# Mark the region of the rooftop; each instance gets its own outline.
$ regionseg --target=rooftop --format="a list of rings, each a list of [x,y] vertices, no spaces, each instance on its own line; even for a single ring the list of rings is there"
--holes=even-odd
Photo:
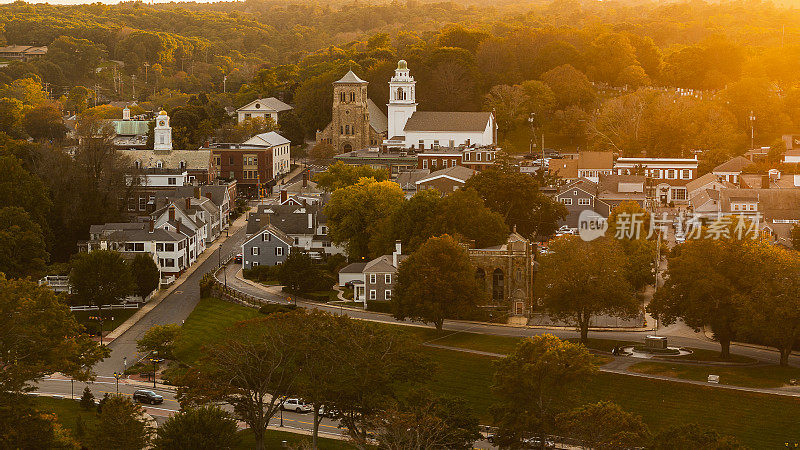
[[[404,131],[484,131],[488,125],[493,113],[487,112],[429,112],[415,111],[405,124]]]

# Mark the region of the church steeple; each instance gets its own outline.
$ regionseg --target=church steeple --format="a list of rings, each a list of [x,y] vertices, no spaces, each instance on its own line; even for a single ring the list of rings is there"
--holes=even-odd
[[[400,60],[396,69],[394,77],[390,80],[389,87],[388,119],[388,137],[403,136],[406,122],[416,110],[417,104],[415,98],[415,80],[410,74],[406,60]]]
[[[161,110],[157,116],[154,131],[154,150],[168,151],[172,151],[172,130],[169,124],[170,119],[165,110]]]

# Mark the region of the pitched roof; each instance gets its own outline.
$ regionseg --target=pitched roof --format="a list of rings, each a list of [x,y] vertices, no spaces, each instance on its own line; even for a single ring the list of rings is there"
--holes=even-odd
[[[359,78],[352,70],[349,70],[342,78],[334,82],[334,84],[367,84],[368,82]]]
[[[693,197],[690,200],[691,205],[696,209],[700,208],[707,204],[711,202],[712,209],[716,209],[716,206],[719,200],[719,191],[712,189],[703,189]]]
[[[693,180],[686,184],[686,189],[688,193],[714,182],[719,182],[719,178],[712,172],[711,172]]]
[[[152,233],[146,228],[144,229],[132,229],[115,231],[108,236],[108,239],[111,240],[120,242],[125,241],[180,241],[186,239],[183,235],[172,231],[161,228],[155,228]]]
[[[580,178],[562,187],[555,196],[559,196],[566,192],[570,190],[576,189],[580,189],[592,195],[597,195],[597,183],[595,183],[590,180],[584,178]]]
[[[387,132],[388,128],[388,118],[383,112],[371,99],[367,99],[367,108],[369,115],[370,121],[370,125],[375,131],[379,133],[383,133]]]
[[[646,200],[645,187],[646,180],[645,176],[633,175],[600,175],[597,189],[598,193],[598,198],[602,199],[625,200]]]
[[[292,246],[294,240],[289,236],[285,233],[267,221],[268,222],[262,222],[262,226],[253,233],[248,233],[253,235],[245,241],[242,245],[246,244],[255,238],[261,235],[265,232],[268,232],[289,246]],[[248,219],[248,229],[250,224]]]
[[[573,179],[578,178],[578,159],[551,159],[549,163],[549,168],[550,172],[564,179]]]
[[[363,269],[365,268],[366,264],[367,263],[361,262],[356,262],[348,265],[339,270],[339,273],[363,273]]]
[[[484,131],[488,125],[493,113],[487,112],[427,112],[415,111],[405,124],[404,131]]]
[[[429,169],[417,169],[412,171],[400,172],[396,177],[395,182],[400,185],[400,187],[404,189],[407,187],[410,189],[416,189],[416,182],[421,179],[426,178],[430,173]]]
[[[392,264],[393,260],[393,255],[382,255],[368,262],[363,269],[363,273],[393,273],[397,272],[397,268]],[[409,255],[398,255],[398,265],[404,261]]]
[[[290,141],[281,135],[274,131],[269,131],[271,132],[262,133],[254,136],[242,143],[242,145],[264,145],[272,147],[286,144],[290,144]]]
[[[609,169],[613,168],[613,163],[614,161],[612,152],[597,152],[585,151],[578,154],[578,169]]]
[[[257,99],[237,109],[236,111],[252,110],[259,111],[270,111],[281,112],[293,109],[291,106],[273,97]],[[255,107],[257,103],[259,106]]]
[[[307,195],[312,194],[321,194],[324,192],[318,187],[316,182],[309,180],[306,181],[307,184],[304,188],[302,179],[289,184],[280,186],[280,190],[286,190],[288,194],[303,194]]]
[[[321,205],[299,205],[285,204],[283,205],[261,205],[257,214],[264,215],[268,215],[269,222],[288,235],[314,235],[317,224],[324,224],[326,219]],[[250,224],[250,217],[248,217],[248,235],[255,226]],[[309,226],[308,214],[313,214],[311,226]],[[257,220],[268,220],[262,219],[260,215]]]
[[[475,170],[461,166],[454,166],[436,171],[425,177],[416,181],[416,184],[420,184],[440,178],[447,178],[463,182],[464,183],[477,173]]]
[[[800,219],[800,189],[785,188],[787,189],[724,189],[720,190],[720,203],[722,212],[731,212],[730,205],[731,201],[756,201],[758,204],[757,209],[766,219]]]
[[[131,159],[131,164],[137,160],[141,163],[143,168],[155,168],[158,161],[162,162],[163,168],[168,169],[179,169],[181,160],[186,163],[186,169],[193,170],[207,170],[211,165],[211,150],[176,150],[164,151],[127,149],[125,150],[119,150],[119,154],[127,156]]]
[[[749,166],[753,164],[753,162],[746,158],[742,156],[737,156],[715,167],[712,172],[716,173],[721,172],[741,172],[744,168]]]

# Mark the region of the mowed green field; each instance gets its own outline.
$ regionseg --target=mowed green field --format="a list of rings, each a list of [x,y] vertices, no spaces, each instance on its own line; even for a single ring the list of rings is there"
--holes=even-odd
[[[616,402],[628,411],[641,415],[652,430],[660,430],[672,425],[694,422],[714,428],[721,433],[735,436],[751,448],[783,448],[786,441],[800,441],[800,399],[735,391],[680,383],[645,379],[633,376],[599,373],[585,387],[582,397],[585,403],[606,400]],[[493,400],[490,388],[494,371],[491,357],[450,350],[425,347],[422,351],[436,362],[440,369],[424,384],[434,392],[464,398],[484,423],[491,424],[491,418],[488,409]],[[261,316],[256,310],[215,299],[203,299],[186,321],[179,339],[177,353],[181,361],[190,362],[199,357],[201,345],[221,339],[227,327],[239,321]],[[438,335],[434,330],[412,327],[397,327],[406,332],[415,334],[425,342],[504,354],[514,347],[519,338],[480,335],[465,333]]]

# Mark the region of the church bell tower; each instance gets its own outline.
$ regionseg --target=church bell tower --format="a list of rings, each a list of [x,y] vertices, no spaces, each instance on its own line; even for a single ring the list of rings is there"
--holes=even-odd
[[[417,106],[415,99],[415,80],[411,76],[405,60],[399,60],[395,75],[391,79],[389,85],[390,93],[389,91],[388,116],[388,138],[399,136],[404,136],[404,130],[406,123],[413,113],[416,112]]]
[[[159,151],[172,151],[172,130],[169,123],[169,117],[165,111],[161,110],[157,116],[154,131],[154,150]]]

